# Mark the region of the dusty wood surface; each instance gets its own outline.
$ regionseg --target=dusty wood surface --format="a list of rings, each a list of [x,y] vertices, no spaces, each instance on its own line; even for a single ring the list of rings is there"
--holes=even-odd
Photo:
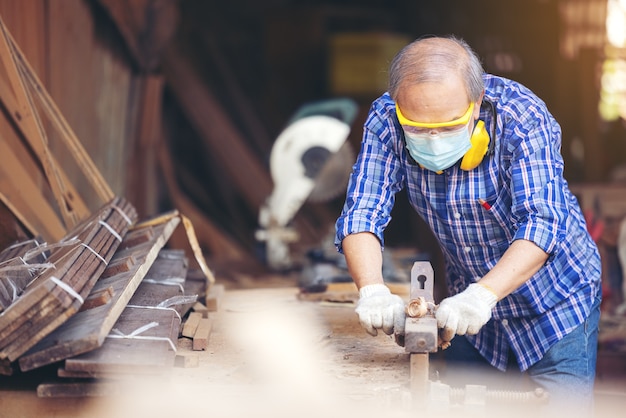
[[[221,312],[213,313],[215,320],[207,350],[198,352],[199,365],[191,368],[176,367],[165,378],[144,380],[138,377],[129,377],[128,381],[119,383],[119,394],[103,398],[67,398],[63,404],[57,399],[42,399],[24,389],[14,392],[0,386],[0,407],[7,416],[34,417],[74,417],[149,416],[153,417],[194,416],[200,410],[210,410],[213,416],[298,417],[342,416],[377,417],[386,416],[414,418],[422,409],[411,404],[409,355],[388,336],[370,337],[361,329],[351,303],[328,303],[297,300],[297,289],[287,288],[227,290]],[[624,379],[618,382],[606,379],[597,383],[596,406],[606,417],[626,407]],[[441,410],[439,417],[458,416]]]

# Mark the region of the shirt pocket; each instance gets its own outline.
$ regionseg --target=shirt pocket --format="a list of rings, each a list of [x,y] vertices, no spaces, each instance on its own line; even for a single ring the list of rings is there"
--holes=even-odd
[[[510,241],[510,232],[503,221],[501,202],[497,201],[495,196],[491,197],[479,198],[484,199],[485,203],[481,204],[478,197],[470,199],[464,199],[448,202],[450,229],[452,236],[458,245],[473,247],[491,247],[492,250],[497,249],[498,251],[487,251],[487,253],[493,254],[502,252],[508,248]]]

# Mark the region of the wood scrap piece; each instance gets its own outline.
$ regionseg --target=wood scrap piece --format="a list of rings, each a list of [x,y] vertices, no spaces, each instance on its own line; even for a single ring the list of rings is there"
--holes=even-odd
[[[150,242],[153,238],[153,230],[150,228],[143,228],[141,229],[134,229],[128,232],[124,238],[121,247],[123,249],[131,247],[135,247],[143,243]]]
[[[116,252],[113,261],[118,257],[125,258],[132,254],[137,261],[132,270],[99,280],[102,285],[112,286],[114,290],[114,296],[110,303],[93,309],[77,313],[56,330],[41,341],[19,359],[19,366],[22,371],[30,370],[65,359],[69,357],[88,352],[101,346],[117,320],[135,292],[179,222],[178,218],[174,217],[162,224],[154,226],[155,232],[153,241],[149,246],[142,244],[133,252],[131,248]]]
[[[206,301],[206,305],[207,309],[211,312],[215,312],[219,311],[224,296],[225,288],[223,284],[213,284],[208,289],[205,301]]]
[[[80,381],[84,383],[89,383],[89,379],[104,379],[115,380],[124,379],[130,376],[130,374],[124,375],[120,373],[110,373],[98,371],[94,372],[86,371],[70,371],[66,370],[62,365],[57,370],[57,376],[61,378],[84,379]]]
[[[210,318],[201,318],[199,322],[195,332],[193,336],[193,342],[192,349],[195,351],[206,350],[208,347],[209,339],[212,327],[213,320]]]
[[[103,396],[111,396],[120,394],[120,386],[117,382],[103,381],[92,381],[88,382],[52,382],[42,383],[37,386],[37,396],[41,398],[53,398],[76,397]]]
[[[131,255],[126,257],[118,257],[114,259],[110,262],[105,270],[100,277],[101,279],[113,276],[121,273],[130,271],[131,269],[137,262],[136,258]]]
[[[199,325],[200,321],[203,317],[202,313],[196,312],[191,312],[188,317],[186,321],[184,322],[182,332],[182,336],[189,338],[193,338]]]
[[[112,286],[109,286],[103,289],[99,289],[93,293],[93,290],[78,311],[82,311],[95,308],[95,307],[104,305],[112,299],[114,290]]]

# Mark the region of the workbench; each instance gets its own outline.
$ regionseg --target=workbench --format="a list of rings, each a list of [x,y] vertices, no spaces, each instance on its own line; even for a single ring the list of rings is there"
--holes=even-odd
[[[175,367],[164,376],[134,376],[116,383],[117,390],[108,397],[39,399],[27,382],[16,388],[1,387],[0,392],[0,417],[173,417],[213,416],[218,417],[297,417],[343,416],[366,417],[417,417],[422,407],[414,403],[410,389],[409,354],[389,336],[382,334],[372,338],[361,329],[349,296],[334,302],[299,298],[299,289],[288,287],[238,290],[227,290],[217,312],[212,314],[214,321],[207,350],[200,353],[198,366],[190,368]],[[597,408],[604,412],[626,408],[626,389],[622,379],[621,383],[601,384],[598,391]]]

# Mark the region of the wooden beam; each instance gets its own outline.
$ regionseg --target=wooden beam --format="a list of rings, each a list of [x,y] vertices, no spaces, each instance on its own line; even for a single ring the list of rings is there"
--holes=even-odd
[[[24,67],[20,65],[20,54],[1,18],[0,19],[0,64],[2,68],[2,76],[7,82],[1,84],[0,97],[13,121],[19,128],[37,156],[42,166],[52,190],[64,222],[69,228],[77,224],[79,220],[89,213],[80,200],[76,200],[74,195],[68,192],[54,163],[47,145],[48,140],[40,118],[34,106],[33,100],[23,78]]]
[[[210,253],[212,257],[219,259],[240,259],[245,258],[247,254],[245,250],[222,231],[220,227],[212,222],[210,218],[206,217],[186,195],[182,192],[178,186],[170,154],[163,143],[159,148],[159,157],[160,167],[162,171],[168,192],[174,206],[182,213],[189,218],[197,232],[196,234],[201,250]],[[187,238],[181,236],[182,232],[172,235],[172,245],[176,248],[183,248],[193,251]]]
[[[58,108],[56,104],[35,73],[30,66],[17,45],[8,34],[8,39],[10,40],[13,53],[19,66],[23,78],[30,88],[49,121],[59,134],[62,141],[84,175],[96,194],[100,199],[100,205],[105,204],[114,198],[114,194],[109,185],[97,168],[68,123]]]
[[[135,61],[142,71],[152,72],[158,69],[162,52],[165,48],[174,34],[179,22],[178,7],[178,0],[98,0],[114,21]]]
[[[248,205],[253,213],[258,213],[259,209],[271,192],[273,186],[269,171],[249,149],[232,119],[223,109],[217,100],[202,81],[187,58],[174,47],[169,47],[164,56],[163,69],[167,83],[188,118],[202,138],[207,154],[207,164],[217,160],[224,166],[224,176],[232,181],[233,186],[238,190],[242,198]]]
[[[149,75],[139,79],[141,94],[137,103],[138,115],[137,131],[134,136],[133,149],[128,162],[127,188],[128,196],[132,196],[133,201],[141,218],[155,215],[158,211],[159,185],[157,151],[161,140],[162,118],[161,114],[164,79],[159,75]]]

